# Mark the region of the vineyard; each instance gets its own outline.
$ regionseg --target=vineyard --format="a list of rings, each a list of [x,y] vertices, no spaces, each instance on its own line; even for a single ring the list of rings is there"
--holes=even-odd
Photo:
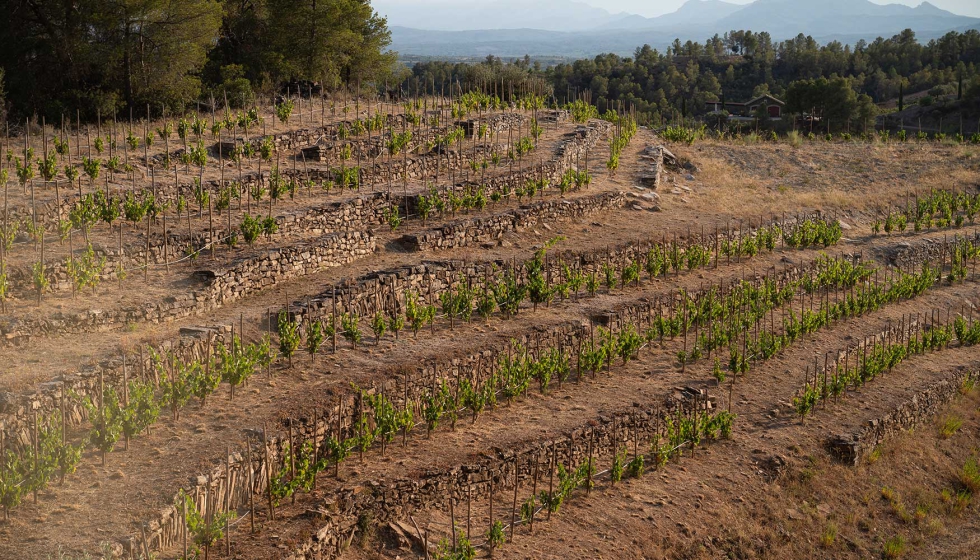
[[[980,486],[977,431],[980,372],[980,313],[976,317],[980,156],[967,142],[864,142],[739,143],[642,128],[626,106],[600,114],[587,97],[562,106],[517,83],[501,98],[494,87],[427,97],[284,96],[235,111],[190,111],[182,116],[12,123],[2,141],[3,214],[0,218],[0,494],[0,556],[31,558],[345,558],[954,557],[975,546]]]

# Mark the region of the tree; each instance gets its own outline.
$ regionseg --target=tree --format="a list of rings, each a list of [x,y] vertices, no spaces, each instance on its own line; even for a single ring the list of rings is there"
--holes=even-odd
[[[976,77],[972,81],[966,88],[963,95],[963,103],[976,107],[980,107],[980,77]]]
[[[116,6],[114,32],[123,35],[112,40],[122,57],[122,73],[124,97],[130,108],[137,100],[141,103],[164,100],[172,106],[179,106],[181,101],[196,98],[200,92],[200,81],[196,74],[203,68],[208,51],[219,29],[221,18],[221,6],[216,0],[184,0],[180,2],[169,2],[165,0],[129,0],[109,6]]]
[[[866,126],[869,121],[873,121],[877,114],[878,110],[871,97],[865,94],[861,94],[857,100],[857,118]]]
[[[0,122],[5,122],[7,118],[7,106],[6,93],[4,84],[5,70],[0,66]]]
[[[788,112],[798,114],[810,113],[829,121],[832,126],[839,129],[844,127],[849,120],[859,117],[859,109],[861,105],[858,100],[857,95],[847,79],[835,76],[829,80],[823,77],[815,80],[801,80],[791,83],[786,93],[786,108]]]
[[[276,62],[269,69],[273,75],[281,78],[317,80],[333,83],[343,80],[349,83],[368,78],[391,65],[394,56],[384,51],[390,43],[390,33],[386,26],[386,20],[376,14],[367,0],[266,0],[268,53]]]
[[[769,85],[768,83],[760,83],[754,87],[751,97],[754,99],[766,95],[771,95]]]
[[[0,68],[5,68],[9,98],[18,115],[47,114],[50,123],[78,107],[86,118],[106,117],[128,108],[142,113],[148,103],[156,113],[164,106],[172,112],[181,112],[192,102],[200,98],[205,85],[214,87],[211,93],[236,105],[248,102],[254,85],[268,85],[269,80],[310,79],[334,86],[342,82],[369,81],[391,71],[395,55],[386,51],[391,39],[385,19],[378,16],[367,0],[251,0],[239,3],[214,0],[124,0],[104,2],[26,0],[8,5],[6,32],[0,35]]]
[[[97,110],[104,115],[112,114],[124,101],[128,107],[141,107],[148,102],[158,107],[161,102],[176,108],[200,95],[200,80],[197,76],[217,36],[221,19],[221,5],[215,0],[184,0],[177,2],[162,0],[123,0],[119,2],[86,3],[79,0],[60,2],[27,2],[23,9],[10,11],[9,33],[0,42],[0,65],[20,69],[11,87],[18,101],[36,104],[40,101],[47,104],[43,109],[64,109],[63,103],[84,109],[92,118]],[[40,100],[29,97],[31,87],[49,92]]]

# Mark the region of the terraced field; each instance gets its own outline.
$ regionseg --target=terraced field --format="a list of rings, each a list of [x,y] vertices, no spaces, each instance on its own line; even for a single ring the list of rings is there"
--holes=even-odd
[[[8,178],[4,193],[3,260],[7,288],[0,326],[2,443],[0,557],[241,558],[589,558],[956,557],[976,545],[975,492],[980,491],[977,375],[980,369],[977,275],[980,153],[968,146],[928,143],[669,144],[625,114],[595,120],[530,101],[489,107],[474,96],[398,104],[358,101],[328,110],[310,104],[287,124],[266,113],[232,120],[216,133],[168,130],[162,121],[68,131],[65,149],[61,130],[10,140],[4,151],[58,154],[54,180]]]

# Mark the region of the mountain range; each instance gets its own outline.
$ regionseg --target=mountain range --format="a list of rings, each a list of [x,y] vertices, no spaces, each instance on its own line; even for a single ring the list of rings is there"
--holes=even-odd
[[[803,33],[823,43],[835,40],[852,44],[861,39],[870,41],[880,36],[889,37],[907,28],[914,30],[920,41],[936,38],[952,30],[980,29],[980,19],[955,14],[925,2],[915,7],[897,4],[880,5],[867,0],[759,0],[743,5],[717,0],[689,0],[675,12],[651,18],[625,13],[614,13],[573,0],[497,0],[473,5],[464,2],[414,4],[399,0],[374,0],[375,10],[388,17],[393,39],[392,48],[403,55],[439,57],[484,57],[488,54],[506,57],[529,55],[536,56],[590,57],[605,52],[628,55],[644,43],[664,50],[674,39],[703,41],[713,35],[733,30],[767,31],[776,40],[784,40]]]
[[[494,30],[499,29],[530,28],[548,31],[584,31],[630,17],[627,13],[612,13],[575,0],[497,0],[480,4],[460,2],[415,3],[403,0],[373,0],[372,4],[376,11],[388,18],[389,25],[393,26],[440,31],[458,31],[480,29]]]

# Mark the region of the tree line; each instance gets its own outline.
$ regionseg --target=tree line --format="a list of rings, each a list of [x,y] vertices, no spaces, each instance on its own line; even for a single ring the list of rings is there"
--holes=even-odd
[[[414,65],[412,79],[421,84],[456,82],[477,86],[507,79],[529,83],[539,79],[559,103],[573,99],[587,91],[601,112],[621,102],[636,107],[638,120],[645,125],[705,114],[708,101],[745,101],[767,92],[787,102],[789,112],[799,113],[815,111],[839,124],[871,118],[876,110],[874,104],[898,98],[905,94],[938,88],[943,93],[965,99],[972,111],[980,105],[980,31],[952,32],[922,45],[910,29],[891,37],[848,45],[835,41],[822,45],[802,34],[790,40],[775,42],[767,32],[735,31],[712,37],[703,43],[676,40],[663,53],[647,45],[637,48],[632,58],[609,54],[543,68],[526,59],[504,63],[493,56],[478,64],[427,62]]]
[[[104,0],[7,0],[4,11],[8,19],[0,34],[0,103],[18,117],[37,114],[53,119],[78,111],[83,119],[133,111],[138,115],[145,114],[148,103],[155,115],[162,111],[181,112],[196,101],[213,99],[238,106],[250,103],[255,90],[268,91],[283,83],[301,81],[317,82],[329,88],[381,79],[392,70],[395,54],[387,51],[391,39],[386,20],[378,15],[367,0],[126,0],[119,2]]]

